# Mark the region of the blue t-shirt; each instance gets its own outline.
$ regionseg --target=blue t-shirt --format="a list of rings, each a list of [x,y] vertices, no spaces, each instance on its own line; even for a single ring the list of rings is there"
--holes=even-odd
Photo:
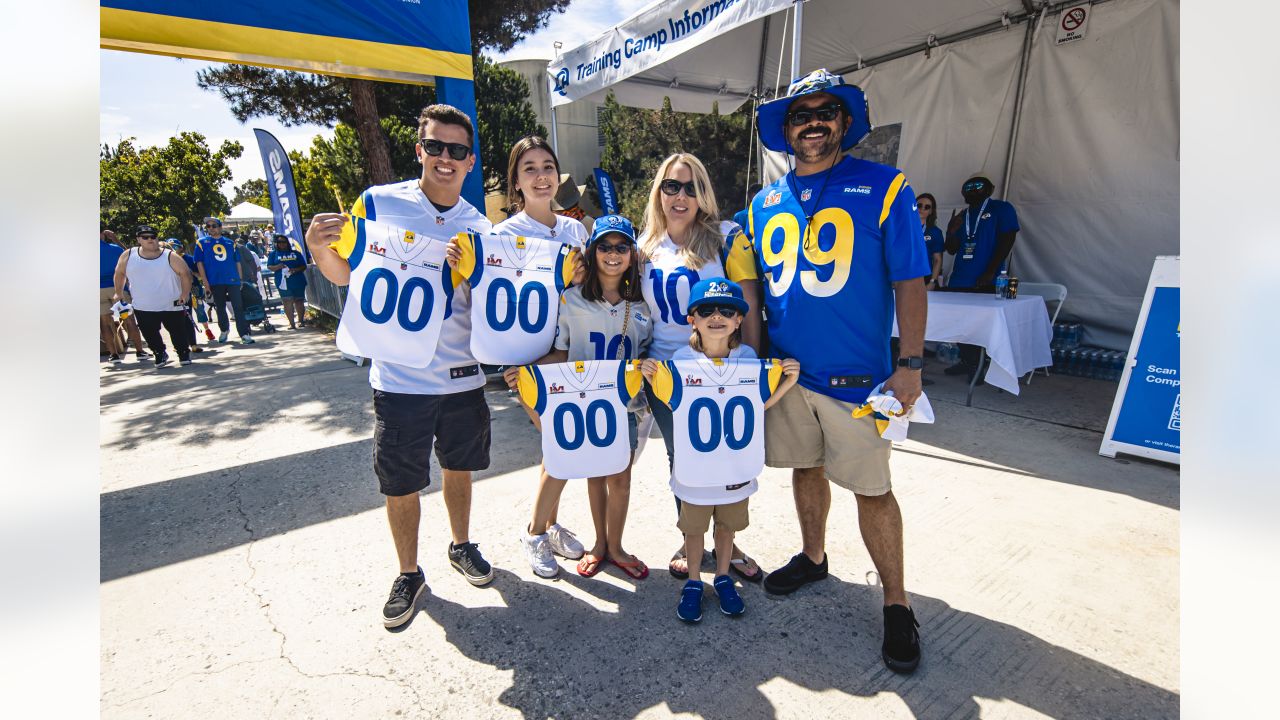
[[[235,247],[234,242],[224,237],[216,240],[209,236],[204,236],[199,239],[195,252],[195,261],[204,263],[205,273],[211,285],[240,285],[240,278],[238,263],[238,252]]]
[[[932,263],[932,255],[944,253],[945,248],[945,241],[943,231],[935,225],[930,225],[924,232],[927,253],[930,263]]]
[[[121,255],[126,251],[117,244],[104,241],[100,241],[100,289],[114,288],[114,275],[115,269]]]
[[[975,288],[977,279],[986,269],[996,249],[998,234],[1020,230],[1015,209],[1010,203],[989,198],[978,210],[967,208],[961,217],[968,219],[968,231],[962,219],[956,230],[947,237],[960,240],[960,248],[956,256],[947,286],[955,288]]]
[[[796,178],[791,173],[764,189],[752,200],[747,230],[762,268],[771,357],[798,359],[801,366],[800,385],[846,402],[862,403],[872,389],[892,373],[889,342],[894,310],[892,282],[928,276],[930,269],[914,195],[900,170],[847,156],[828,172]],[[805,241],[805,222],[812,215],[812,235]]]
[[[300,269],[305,270],[307,264],[301,253],[295,250],[291,250],[283,252],[273,250],[267,257],[267,266],[282,264],[291,269]],[[299,273],[290,277],[289,285],[291,289],[301,288],[306,286],[305,274]],[[274,276],[277,289],[281,286],[283,270],[275,270]]]

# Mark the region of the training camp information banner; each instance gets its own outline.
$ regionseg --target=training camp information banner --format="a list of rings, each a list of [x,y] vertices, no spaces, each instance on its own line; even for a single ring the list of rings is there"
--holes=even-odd
[[[1180,292],[1179,259],[1175,257],[1156,257],[1137,327],[1129,351],[1129,360],[1118,389],[1100,451],[1101,456],[1114,457],[1118,452],[1180,464],[1181,403],[1180,398]]]
[[[654,3],[594,41],[570,50],[550,63],[548,69],[552,106],[560,106],[585,97],[650,68],[657,66],[723,33],[742,25],[791,7],[795,0],[679,0],[674,2]],[[577,11],[572,6],[567,12],[571,15]]]

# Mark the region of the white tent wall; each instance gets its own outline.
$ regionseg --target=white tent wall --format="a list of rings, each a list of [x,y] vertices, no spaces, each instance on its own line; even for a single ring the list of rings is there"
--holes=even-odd
[[[1127,350],[1155,256],[1179,254],[1179,84],[1178,3],[1174,0],[1115,0],[1094,7],[1085,39],[1055,46],[1056,22],[1046,21],[1033,48],[1009,198],[1018,210],[1023,228],[1014,250],[1013,271],[1022,280],[1060,282],[1070,289],[1062,316],[1083,322],[1087,344]]]

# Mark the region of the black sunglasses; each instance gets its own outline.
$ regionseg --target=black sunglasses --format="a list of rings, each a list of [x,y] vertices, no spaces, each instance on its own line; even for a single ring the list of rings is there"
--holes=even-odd
[[[451,159],[460,161],[466,159],[471,152],[471,147],[467,145],[459,143],[448,143],[432,139],[420,138],[419,142],[427,154],[434,157],[439,156],[447,149]]]
[[[612,244],[600,242],[593,246],[596,252],[601,253],[622,255],[629,254],[632,247],[632,243],[625,243]]]
[[[686,195],[691,198],[697,197],[695,185],[692,181],[681,183],[680,181],[672,179],[665,179],[660,183],[659,188],[661,192],[669,196],[677,196],[682,188]]]
[[[979,181],[966,183],[962,186],[962,191],[979,190],[985,188],[985,183]]]
[[[786,117],[790,125],[798,127],[810,123],[815,117],[821,122],[830,122],[839,117],[843,110],[842,106],[838,104],[830,104],[814,109],[803,109],[789,112]]]
[[[933,205],[918,204],[918,208],[922,210],[933,210]]]
[[[739,315],[739,311],[737,308],[717,305],[700,305],[694,309],[693,313],[702,318],[708,318],[718,313],[725,319],[733,319]]]
[[[143,234],[136,236],[140,239],[148,239],[152,240],[157,239],[157,235],[151,234]]]

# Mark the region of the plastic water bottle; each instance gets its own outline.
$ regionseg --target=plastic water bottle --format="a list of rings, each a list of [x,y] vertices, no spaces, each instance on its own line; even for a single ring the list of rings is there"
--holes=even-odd
[[[999,299],[1005,298],[1006,296],[1009,283],[1009,277],[1006,270],[1002,270],[995,281],[995,297]]]

